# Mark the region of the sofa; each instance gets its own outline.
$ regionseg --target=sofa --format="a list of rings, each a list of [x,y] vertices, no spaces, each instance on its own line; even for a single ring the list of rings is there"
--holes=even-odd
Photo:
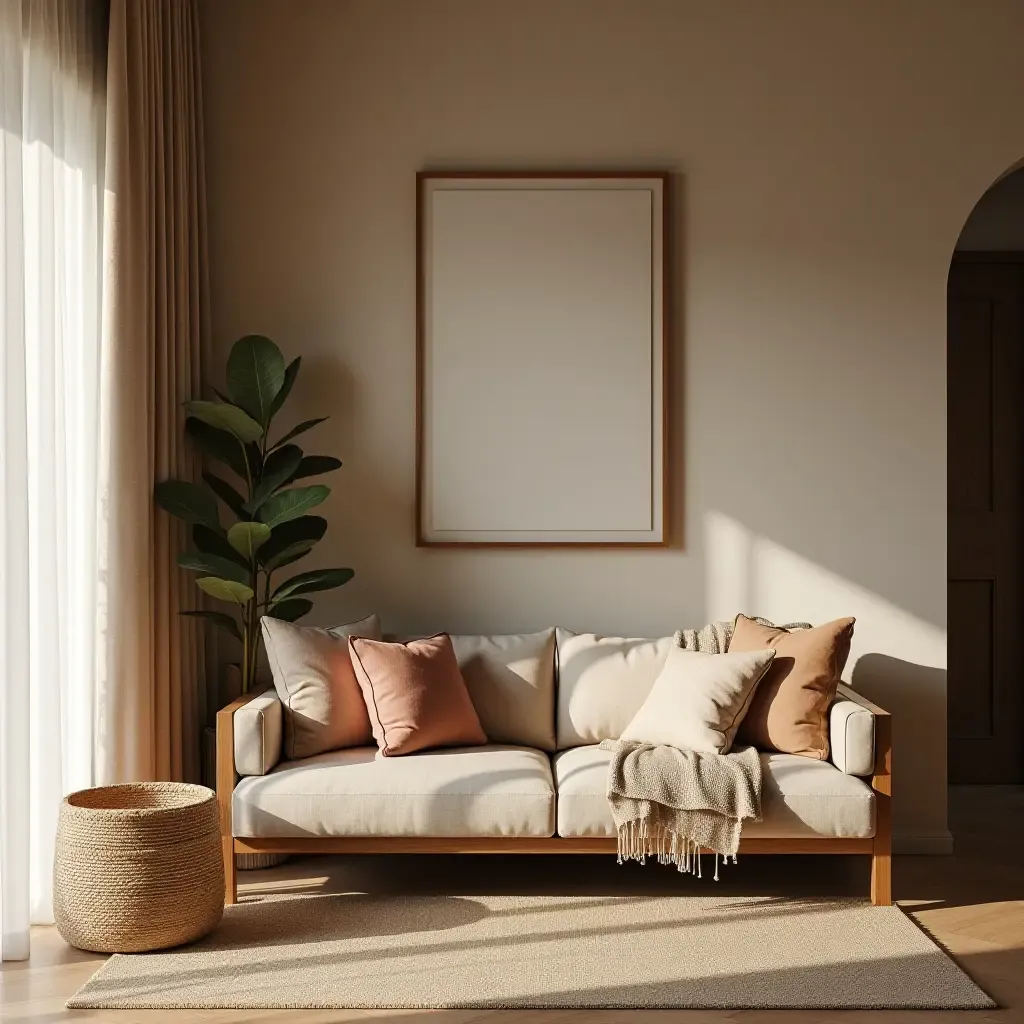
[[[605,795],[608,753],[598,746],[603,739],[616,739],[644,701],[674,642],[671,636],[655,640],[605,637],[553,629],[533,634],[452,637],[460,664],[490,741],[482,746],[430,750],[399,757],[380,757],[376,747],[365,746],[329,751],[292,761],[282,757],[290,715],[273,688],[240,696],[217,714],[217,781],[228,903],[237,902],[236,853],[330,854],[405,853],[615,853],[617,836]],[[739,851],[744,854],[858,854],[871,857],[870,898],[875,905],[891,904],[890,857],[891,732],[889,714],[840,683],[829,711],[829,759],[821,760],[784,753],[761,752],[764,779],[761,822],[746,824]]]

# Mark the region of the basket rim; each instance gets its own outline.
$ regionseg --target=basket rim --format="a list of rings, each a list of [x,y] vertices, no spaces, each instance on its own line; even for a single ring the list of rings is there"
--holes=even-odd
[[[135,782],[83,788],[68,794],[61,803],[67,812],[88,817],[118,817],[122,818],[157,817],[163,815],[175,815],[197,809],[216,800],[216,793],[207,787],[198,784],[179,782]],[[126,794],[145,792],[172,792],[180,798],[179,802],[163,806],[90,806],[77,801],[87,794],[102,792],[114,794],[120,791]]]

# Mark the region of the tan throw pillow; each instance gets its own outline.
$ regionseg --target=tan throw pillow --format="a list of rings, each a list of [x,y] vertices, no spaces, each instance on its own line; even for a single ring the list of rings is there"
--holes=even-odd
[[[620,739],[653,744],[665,744],[684,750],[726,754],[731,749],[735,735],[755,693],[776,654],[770,649],[741,653],[710,654],[673,648],[644,703],[622,734]]]
[[[781,628],[765,626],[739,614],[729,649],[729,653],[769,648],[776,650],[775,659],[753,698],[750,708],[739,729],[738,740],[764,750],[784,752],[824,760],[829,756],[828,712],[850,651],[855,619],[847,618],[793,633]]]
[[[349,639],[352,662],[369,716],[373,735],[383,756],[398,756],[433,747],[483,745],[487,740],[461,674],[450,637],[445,633],[428,638],[403,643],[390,643],[355,637]]]
[[[329,628],[303,627],[269,617],[262,618],[262,630],[275,687],[284,709],[283,750],[286,759],[294,760],[341,748],[371,745],[373,738],[365,705],[353,671],[347,644],[348,636],[355,634],[380,638],[380,623],[376,614],[359,621]]]
[[[553,628],[536,633],[508,635],[453,635],[451,639],[463,678],[484,730],[490,742],[528,746],[550,751],[555,749],[554,703],[555,697],[554,670],[555,632]]]

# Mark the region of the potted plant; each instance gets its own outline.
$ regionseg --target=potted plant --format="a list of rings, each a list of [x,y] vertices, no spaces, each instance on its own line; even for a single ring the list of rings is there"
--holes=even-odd
[[[196,400],[186,402],[185,432],[206,458],[229,472],[227,477],[208,469],[202,473],[203,484],[174,479],[158,482],[153,496],[160,507],[189,524],[192,548],[179,556],[178,565],[196,574],[196,584],[205,594],[229,606],[229,611],[200,609],[181,613],[203,619],[237,639],[242,645],[241,690],[246,693],[254,684],[262,614],[294,622],[313,609],[309,594],[341,587],[355,575],[350,568],[313,569],[278,580],[279,573],[308,555],[327,530],[326,519],[308,513],[327,498],[331,489],[323,483],[299,483],[339,469],[342,461],[330,456],[308,455],[293,441],[328,417],[305,420],[285,431],[273,430],[276,419],[298,376],[301,356],[287,364],[275,342],[257,334],[238,339],[227,358],[226,395],[216,391],[218,401]]]

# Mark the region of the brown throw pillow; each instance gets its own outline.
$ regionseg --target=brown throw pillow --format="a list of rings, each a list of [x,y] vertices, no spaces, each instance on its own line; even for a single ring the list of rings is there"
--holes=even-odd
[[[851,618],[840,619],[817,627],[791,632],[779,627],[765,626],[739,614],[729,648],[730,653],[768,648],[777,651],[772,664],[757,690],[747,714],[740,725],[737,741],[763,750],[784,752],[824,760],[829,757],[828,713],[850,650],[855,620]]]
[[[487,740],[461,674],[450,637],[445,633],[428,638],[403,643],[390,643],[355,637],[348,639],[353,666],[368,711],[373,735],[383,756],[398,756],[433,747],[486,744]]]

